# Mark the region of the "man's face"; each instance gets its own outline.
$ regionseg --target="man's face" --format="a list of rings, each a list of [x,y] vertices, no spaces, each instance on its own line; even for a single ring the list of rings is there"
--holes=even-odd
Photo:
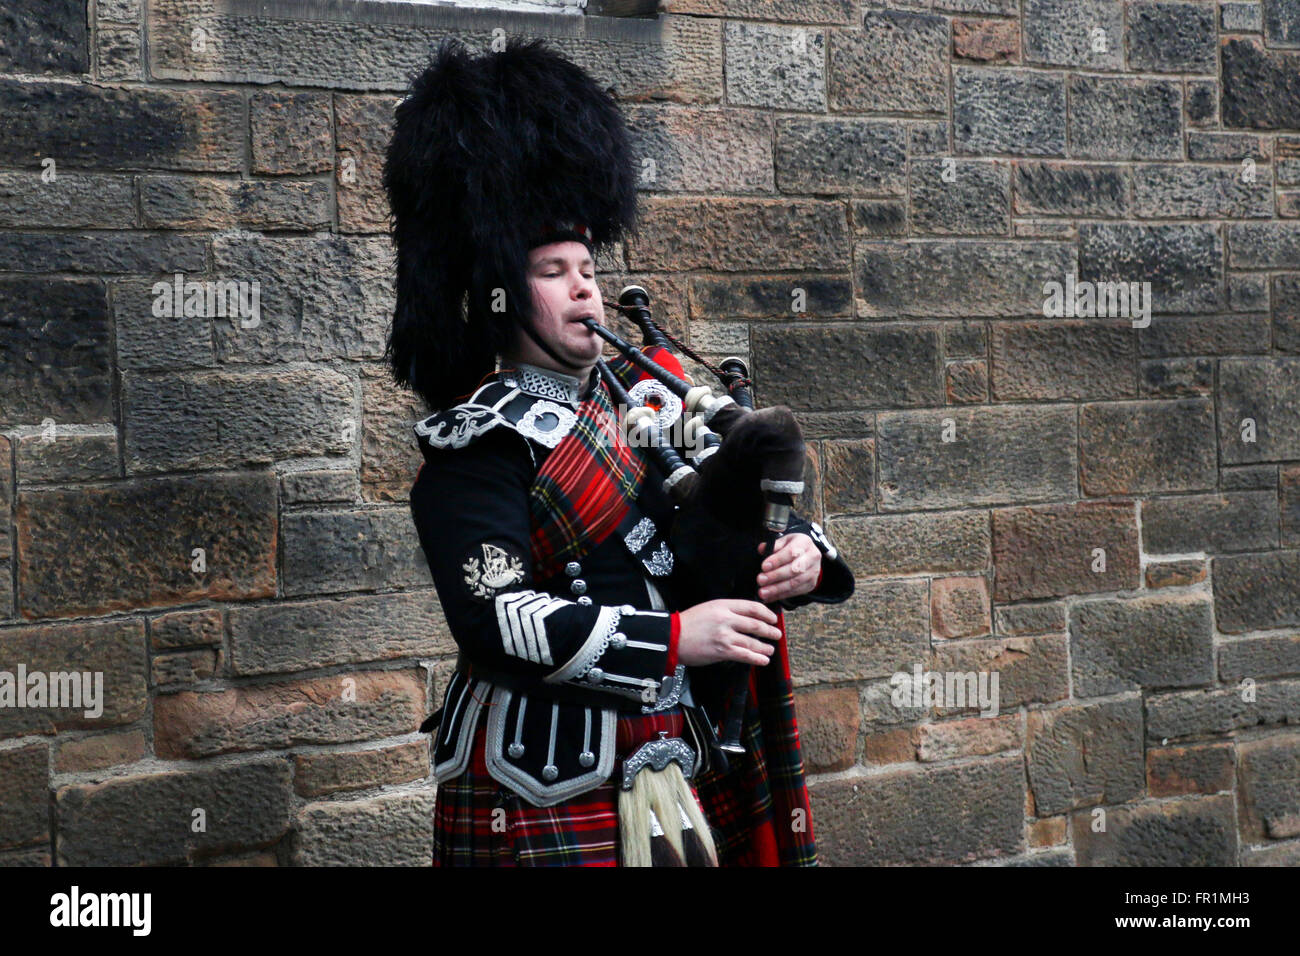
[[[534,327],[539,336],[561,357],[577,366],[590,368],[602,352],[602,341],[579,320],[583,316],[593,317],[602,325],[604,309],[600,291],[594,279],[594,263],[585,245],[576,241],[562,241],[534,248],[529,255],[528,280],[533,297]],[[521,332],[517,337],[516,359],[549,368],[555,364],[533,341]],[[574,375],[574,369],[557,369]]]

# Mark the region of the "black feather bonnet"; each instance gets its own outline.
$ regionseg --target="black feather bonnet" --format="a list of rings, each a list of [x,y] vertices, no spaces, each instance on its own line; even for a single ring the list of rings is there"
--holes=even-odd
[[[531,321],[532,302],[527,279],[528,250],[540,244],[568,239],[585,242],[593,254],[636,228],[637,172],[624,117],[614,99],[582,69],[536,40],[509,38],[501,51],[471,56],[457,38],[443,39],[429,66],[413,80],[409,95],[398,105],[382,177],[391,209],[391,233],[397,254],[396,305],[385,354],[397,383],[410,386],[436,410],[451,406],[495,368],[495,357],[510,345],[520,324]]]

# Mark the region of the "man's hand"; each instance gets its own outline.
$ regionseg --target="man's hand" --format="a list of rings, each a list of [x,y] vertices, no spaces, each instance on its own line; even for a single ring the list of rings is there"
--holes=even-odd
[[[763,563],[757,581],[759,588],[759,598],[766,603],[773,603],[777,601],[806,594],[816,589],[821,571],[821,552],[809,536],[801,532],[781,536],[776,540],[772,553]],[[763,552],[765,544],[759,544],[759,553]]]
[[[775,648],[769,641],[780,641],[782,636],[774,613],[759,602],[734,599],[720,599],[700,603],[679,614],[678,661],[684,665],[696,666],[728,661],[761,666],[767,663]]]

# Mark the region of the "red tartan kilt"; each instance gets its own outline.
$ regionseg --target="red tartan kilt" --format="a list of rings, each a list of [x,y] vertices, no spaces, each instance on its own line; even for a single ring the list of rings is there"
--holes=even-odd
[[[434,812],[434,866],[618,866],[620,857],[617,807],[621,760],[644,742],[656,738],[658,730],[667,730],[670,737],[683,735],[684,717],[679,707],[662,714],[618,717],[615,772],[608,781],[588,792],[551,807],[535,807],[489,775],[485,759],[486,720],[482,715],[473,741],[471,760],[464,773],[438,784]],[[690,789],[700,803],[694,785]]]

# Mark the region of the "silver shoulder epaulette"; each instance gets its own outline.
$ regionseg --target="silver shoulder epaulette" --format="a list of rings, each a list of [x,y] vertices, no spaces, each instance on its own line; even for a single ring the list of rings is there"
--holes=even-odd
[[[518,389],[508,387],[496,380],[482,386],[473,393],[469,400],[416,422],[413,427],[418,441],[422,441],[435,448],[462,448],[496,426],[514,424],[500,409],[520,393]]]
[[[561,439],[570,432],[577,419],[575,412],[564,404],[522,391],[513,380],[491,382],[481,388],[467,401],[416,423],[414,427],[418,439],[435,448],[461,448],[495,427],[505,426],[549,448],[555,448]]]

